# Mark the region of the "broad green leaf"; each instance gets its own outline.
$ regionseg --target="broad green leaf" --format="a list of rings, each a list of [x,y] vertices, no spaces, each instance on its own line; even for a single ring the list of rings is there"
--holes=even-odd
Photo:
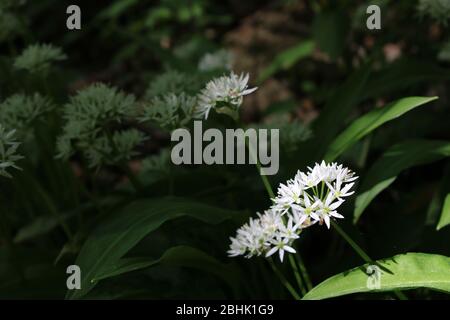
[[[164,223],[170,220],[185,216],[191,217],[210,224],[218,224],[228,219],[241,219],[243,215],[237,212],[214,207],[179,198],[165,198],[161,199],[149,199],[136,201],[119,211],[116,215],[93,232],[86,241],[80,252],[75,264],[81,267],[82,273],[81,289],[68,292],[66,297],[72,299],[81,298],[93,288],[96,283],[91,281],[104,273],[105,268],[115,264],[121,258],[142,239],[147,235],[158,228]]]
[[[440,219],[437,226],[437,230],[439,230],[450,224],[450,194],[446,194],[448,195],[445,197],[444,203],[441,214]]]
[[[200,250],[189,246],[179,246],[168,249],[159,259],[139,258],[124,258],[119,260],[113,265],[109,266],[95,279],[92,281],[97,281],[111,277],[117,276],[125,273],[150,267],[159,264],[170,266],[188,267],[211,273],[222,279],[232,287],[236,283],[234,276],[236,274],[236,270],[229,265],[224,264]]]
[[[381,192],[394,182],[398,174],[405,170],[415,166],[428,163],[439,160],[450,155],[450,142],[442,141],[418,140],[413,140],[395,145],[388,150],[369,170],[366,175],[358,192],[358,196],[355,203],[354,222],[357,222],[363,212],[374,198]]]
[[[302,59],[307,57],[311,55],[315,47],[315,43],[311,40],[307,40],[298,44],[293,47],[286,50],[279,54],[275,57],[273,62],[266,68],[262,71],[258,79],[258,83],[262,82],[277,72],[281,70],[286,70],[290,68]]]
[[[379,289],[371,285],[375,277],[374,273],[369,277],[367,268],[368,264],[346,271],[331,277],[319,284],[306,294],[303,299],[308,300],[317,300],[331,298],[355,293],[372,292],[384,292],[388,291],[413,289],[422,287],[445,292],[450,292],[450,258],[445,256],[432,254],[420,253],[407,253],[397,255],[391,258],[377,261],[380,266],[376,269],[380,276]]]
[[[343,152],[359,140],[383,124],[396,118],[417,107],[437,99],[437,97],[407,97],[393,102],[381,108],[378,108],[366,114],[353,122],[331,143],[325,156],[325,161],[332,161],[338,157]]]

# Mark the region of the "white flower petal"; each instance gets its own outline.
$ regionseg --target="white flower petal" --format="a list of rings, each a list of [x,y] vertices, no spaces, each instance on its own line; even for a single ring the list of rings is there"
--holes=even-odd
[[[281,248],[279,251],[279,257],[281,262],[283,262],[284,252],[283,248],[282,250]]]
[[[288,252],[292,253],[296,253],[296,250],[293,248],[287,245],[283,247],[283,249]]]
[[[275,247],[271,248],[266,254],[266,257],[269,257],[275,253],[278,249],[277,247]]]
[[[330,228],[330,217],[328,215],[324,215],[323,217],[323,221],[324,220],[326,225],[329,230]]]
[[[330,216],[332,216],[338,218],[344,218],[344,216],[343,216],[336,211],[332,211],[331,213],[330,211]]]

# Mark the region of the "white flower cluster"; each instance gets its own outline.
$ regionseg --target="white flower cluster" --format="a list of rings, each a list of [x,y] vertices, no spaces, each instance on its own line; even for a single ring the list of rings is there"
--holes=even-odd
[[[295,253],[296,251],[290,246],[293,240],[299,237],[298,233],[299,225],[294,223],[293,219],[290,216],[286,225],[281,214],[275,210],[269,209],[262,214],[258,213],[258,218],[254,219],[250,217],[250,221],[237,230],[236,238],[231,237],[231,244],[228,252],[229,256],[233,256],[243,255],[247,258],[263,255],[267,257],[279,251],[280,260],[282,261],[284,256],[284,251]]]
[[[258,218],[253,219],[237,230],[237,236],[231,238],[231,244],[228,252],[230,256],[242,255],[248,258],[262,255],[269,257],[278,251],[280,259],[283,262],[284,252],[296,253],[291,243],[300,236],[301,230],[316,223],[325,224],[330,229],[330,218],[343,218],[336,209],[343,204],[345,198],[353,194],[352,188],[357,178],[349,169],[335,163],[327,164],[323,161],[319,165],[318,163],[312,168],[308,167],[307,173],[298,171],[293,179],[288,180],[286,184],[280,184],[277,195],[273,200],[273,206],[262,214],[258,214]]]
[[[213,107],[223,111],[228,110],[237,111],[242,103],[244,96],[254,92],[257,88],[248,89],[249,74],[242,74],[239,76],[232,71],[229,76],[224,76],[214,79],[207,83],[206,88],[203,89],[198,96],[198,105],[196,109],[196,117],[207,119],[210,111]]]

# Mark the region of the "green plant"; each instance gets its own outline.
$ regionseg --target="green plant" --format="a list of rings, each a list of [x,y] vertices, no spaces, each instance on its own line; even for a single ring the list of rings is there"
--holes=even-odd
[[[23,69],[28,71],[33,74],[44,73],[44,74],[48,72],[49,68],[53,62],[65,60],[68,57],[62,52],[61,48],[55,47],[49,44],[36,44],[28,47],[16,58],[14,62],[14,66],[19,69]]]
[[[11,178],[11,174],[7,170],[12,168],[17,169],[21,169],[15,163],[23,157],[17,154],[17,150],[19,146],[18,142],[14,141],[15,130],[7,131],[5,129],[1,124],[0,127],[0,175]]]
[[[450,196],[448,62],[448,14],[443,1],[376,1],[383,10],[382,30],[368,31],[365,27],[365,10],[370,1],[280,1],[267,6],[264,2],[160,1],[151,4],[134,0],[118,0],[111,3],[86,3],[83,7],[83,30],[68,32],[57,18],[65,8],[62,2],[46,0],[22,2],[0,1],[0,135],[0,176],[9,177],[0,179],[0,298],[105,299],[178,299],[182,298],[233,299],[447,299],[450,291],[449,258]],[[223,133],[228,129],[279,129],[279,171],[270,177],[262,174],[262,156],[246,143],[246,164],[173,164],[171,132],[180,128],[185,134],[195,131],[195,121],[201,121],[206,131]],[[67,266],[77,264],[82,270],[81,290],[66,290]],[[369,285],[375,270],[382,280],[378,287]],[[194,142],[191,152],[204,152]],[[200,147],[217,142],[205,139]]]

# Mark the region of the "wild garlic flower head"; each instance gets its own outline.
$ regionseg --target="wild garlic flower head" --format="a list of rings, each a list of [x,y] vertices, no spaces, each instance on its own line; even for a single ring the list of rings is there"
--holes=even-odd
[[[255,256],[262,256],[269,257],[278,251],[280,260],[283,261],[285,251],[295,253],[295,251],[291,246],[292,242],[299,237],[297,231],[299,226],[294,224],[291,219],[285,224],[280,214],[273,210],[269,209],[262,214],[258,213],[258,218],[250,218],[250,221],[237,230],[236,236],[230,238],[231,242],[230,248],[228,252],[229,256],[233,257],[242,255],[248,258]]]
[[[14,140],[15,130],[7,131],[0,123],[0,176],[4,176],[10,178],[11,176],[7,171],[8,168],[20,169],[15,163],[19,160],[23,158],[23,157],[17,154],[17,150],[20,144]]]
[[[48,71],[52,63],[58,61],[65,60],[67,57],[63,52],[61,48],[54,46],[50,44],[37,44],[28,46],[14,61],[14,66],[19,69],[24,69],[34,74]]]
[[[229,50],[222,49],[212,53],[206,53],[200,60],[197,68],[201,71],[229,70],[231,70],[233,63],[234,58],[232,53]]]
[[[211,109],[216,109],[216,112],[228,114],[231,112],[237,112],[243,101],[243,97],[257,90],[257,88],[248,88],[249,74],[242,74],[239,76],[233,72],[228,75],[214,79],[207,83],[206,87],[201,91],[198,97],[198,104],[196,110],[196,117],[207,119]]]
[[[235,237],[230,238],[231,242],[228,254],[232,257],[243,255],[247,258],[264,255],[268,257],[278,252],[279,257],[282,262],[286,252],[295,254],[295,250],[292,245],[293,241],[298,238],[303,229],[318,223],[325,223],[329,229],[331,218],[344,218],[337,210],[345,200],[345,198],[353,194],[352,188],[357,178],[349,169],[335,163],[328,164],[324,162],[317,163],[305,173],[298,171],[294,178],[279,186],[276,197],[272,199],[273,205],[262,214],[258,214],[258,218],[251,218],[249,222],[239,228]]]
[[[286,214],[299,224],[304,228],[318,222],[321,224],[325,222],[326,226],[330,229],[330,218],[344,218],[336,210],[344,202],[346,197],[350,196],[355,192],[351,190],[354,185],[357,178],[351,170],[335,163],[326,164],[323,160],[320,164],[316,163],[314,167],[309,167],[307,173],[298,171],[294,178],[288,181],[286,185],[281,184],[277,196],[273,199],[273,204],[272,208],[282,214]]]

